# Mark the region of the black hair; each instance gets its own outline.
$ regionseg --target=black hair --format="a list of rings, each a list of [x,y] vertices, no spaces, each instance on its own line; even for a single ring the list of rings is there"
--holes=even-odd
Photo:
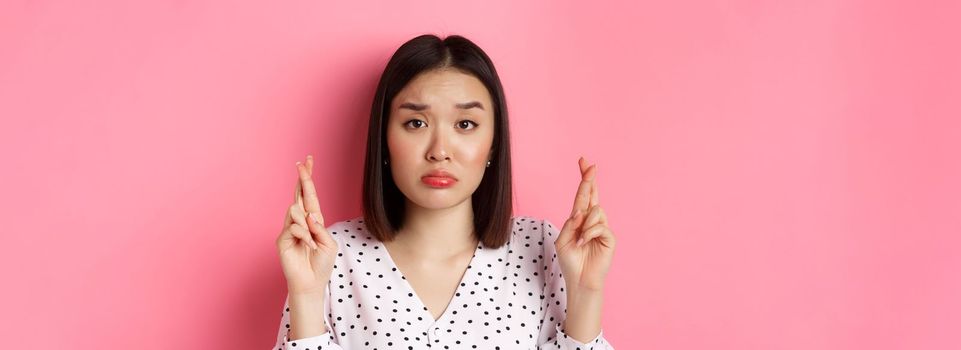
[[[474,233],[485,246],[493,248],[500,247],[508,241],[512,216],[512,191],[508,113],[502,85],[491,60],[483,50],[471,41],[459,35],[450,35],[443,39],[431,34],[424,34],[407,41],[397,49],[388,62],[380,78],[371,108],[368,131],[363,188],[363,214],[366,228],[380,241],[391,241],[403,222],[405,211],[405,197],[393,181],[389,166],[382,165],[388,154],[386,138],[386,126],[392,100],[412,79],[422,73],[436,69],[451,68],[474,76],[484,84],[490,94],[493,106],[495,131],[492,146],[491,165],[487,167],[481,182],[472,196]]]

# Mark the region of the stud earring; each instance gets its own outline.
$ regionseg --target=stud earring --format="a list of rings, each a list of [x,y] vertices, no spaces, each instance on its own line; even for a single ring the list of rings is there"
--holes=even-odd
[[[491,162],[489,159],[487,162],[487,167],[490,167]]]

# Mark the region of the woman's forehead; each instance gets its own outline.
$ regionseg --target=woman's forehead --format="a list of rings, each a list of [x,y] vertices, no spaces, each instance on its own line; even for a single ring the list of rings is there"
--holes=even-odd
[[[446,104],[446,106],[438,106],[444,108],[451,108],[477,101],[485,110],[490,110],[490,96],[484,84],[478,79],[472,75],[453,70],[446,69],[428,71],[417,76],[413,79],[395,96],[392,107],[396,109],[406,104],[412,104],[430,107],[436,104]]]

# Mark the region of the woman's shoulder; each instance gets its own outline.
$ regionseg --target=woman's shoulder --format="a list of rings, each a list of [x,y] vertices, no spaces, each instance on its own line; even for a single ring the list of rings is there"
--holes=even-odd
[[[528,240],[532,238],[535,238],[543,242],[553,243],[559,232],[559,228],[555,226],[551,220],[530,215],[517,215],[512,218],[512,241]]]
[[[515,226],[524,227],[529,227],[533,228],[536,227],[539,229],[546,228],[556,230],[557,228],[554,224],[550,219],[529,215],[517,215],[512,217],[512,220]]]
[[[360,236],[369,237],[373,239],[372,235],[368,232],[364,223],[364,219],[362,216],[358,216],[334,222],[335,223],[325,226],[328,232],[335,237],[355,236],[354,237]]]
[[[361,215],[357,217],[354,217],[334,222],[334,223],[327,225],[328,230],[340,228],[360,227],[364,227],[364,219]]]

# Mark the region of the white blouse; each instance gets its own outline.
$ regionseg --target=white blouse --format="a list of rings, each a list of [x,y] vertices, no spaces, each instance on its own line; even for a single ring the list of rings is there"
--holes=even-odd
[[[327,332],[321,335],[293,340],[288,339],[290,324],[289,305],[286,300],[274,349],[463,349],[613,349],[601,333],[585,344],[567,336],[560,328],[566,313],[566,297],[565,286],[554,244],[559,232],[548,220],[538,220],[528,216],[514,216],[512,220],[512,233],[509,243],[498,249],[485,248],[479,243],[463,277],[447,307],[436,321],[391,258],[384,245],[366,230],[362,217],[338,222],[327,228],[339,247],[325,301]]]

